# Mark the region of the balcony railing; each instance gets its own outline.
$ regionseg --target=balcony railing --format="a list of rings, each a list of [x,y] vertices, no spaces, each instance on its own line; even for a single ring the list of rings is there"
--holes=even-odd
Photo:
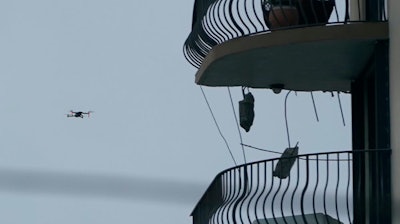
[[[195,0],[193,13],[192,30],[184,45],[184,54],[187,60],[194,66],[199,68],[203,60],[209,52],[214,46],[235,38],[267,32],[279,29],[295,28],[307,26],[313,26],[331,24],[343,24],[351,22],[374,21],[387,21],[386,13],[387,9],[385,0],[370,1],[367,5],[366,0]]]
[[[300,156],[285,157],[249,163],[226,170],[217,175],[192,212],[193,224],[220,223],[262,224],[269,223],[352,223],[355,218],[355,208],[360,205],[353,203],[362,191],[364,184],[360,182],[358,178],[353,178],[353,176],[359,177],[364,167],[359,167],[360,161],[364,161],[368,158],[379,158],[390,159],[390,150],[359,150],[299,155]]]

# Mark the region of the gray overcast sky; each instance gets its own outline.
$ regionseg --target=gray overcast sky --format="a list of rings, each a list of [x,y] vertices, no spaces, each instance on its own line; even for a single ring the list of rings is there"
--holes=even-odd
[[[67,0],[8,0],[0,2],[0,170],[0,223],[16,224],[71,223],[168,223],[185,224],[192,223],[189,215],[201,195],[217,173],[234,165],[214,125],[199,88],[194,83],[195,70],[184,58],[181,47],[190,31],[193,1]],[[327,93],[315,95],[320,123],[316,122],[309,93],[290,94],[288,101],[288,117],[292,144],[299,142],[300,153],[350,149],[350,100],[348,95],[341,94],[347,126],[343,128],[338,102]],[[256,100],[256,117],[254,125],[249,133],[242,132],[244,143],[271,150],[283,151],[287,146],[283,109],[284,94],[276,95],[266,90],[252,90]],[[205,92],[212,106],[220,126],[232,149],[237,161],[243,162],[238,134],[226,88],[204,88]],[[96,111],[89,119],[65,118],[70,109]],[[245,149],[248,161],[271,158],[276,155]],[[232,88],[235,106],[241,98],[240,88]]]

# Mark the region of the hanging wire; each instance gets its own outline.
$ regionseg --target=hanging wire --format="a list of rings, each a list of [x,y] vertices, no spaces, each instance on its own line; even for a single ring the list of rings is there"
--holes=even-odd
[[[202,87],[201,85],[200,88],[206,103],[212,116],[214,122],[216,126],[221,137],[225,143],[226,146],[230,154],[235,165],[236,167],[237,165],[237,163],[233,155],[228,143],[226,139],[222,133],[220,128],[216,119],[209,103]]]
[[[284,106],[284,112],[285,120],[287,135],[289,149],[291,146],[290,142],[289,129],[288,125],[287,112],[287,99],[289,95],[291,92],[291,90],[286,94]]]
[[[344,127],[345,125],[346,127],[345,120],[342,107],[340,96],[340,94],[339,96],[340,92],[337,92],[337,94],[339,105],[342,118],[343,123]]]
[[[267,152],[277,154],[282,155],[283,153],[271,150],[264,149],[260,148],[245,144],[241,144],[242,146],[258,150]]]
[[[313,94],[313,92],[311,92],[311,96],[313,105],[316,118],[317,122],[319,122],[319,119],[316,106]]]
[[[242,144],[242,146],[257,150],[271,153],[278,154],[282,155],[283,153],[271,150],[264,149],[260,148],[245,144]],[[304,160],[308,160],[325,161],[350,161],[353,159],[317,159],[307,158],[309,159],[301,158],[300,157],[297,159]],[[300,154],[299,156],[301,156]],[[297,147],[297,144],[296,145]]]
[[[243,140],[239,125],[239,124],[235,110],[233,102],[232,95],[230,89],[230,87],[227,87],[229,95],[232,108],[233,112],[237,127],[239,136],[242,149],[244,162],[246,164],[247,162],[244,148],[243,144]],[[242,86],[242,92],[244,96],[244,89]]]

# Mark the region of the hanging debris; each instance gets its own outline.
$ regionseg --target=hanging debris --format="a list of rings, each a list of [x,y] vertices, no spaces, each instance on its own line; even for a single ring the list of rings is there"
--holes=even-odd
[[[244,89],[243,92],[244,99],[240,101],[239,102],[239,111],[240,121],[240,125],[247,133],[249,130],[253,123],[255,114],[254,113],[254,99],[253,95],[249,92],[246,94],[244,94]]]
[[[296,145],[295,147],[291,148],[286,148],[284,152],[276,165],[275,169],[273,172],[273,176],[277,177],[281,179],[285,179],[286,178],[290,175],[290,171],[295,162],[297,158],[296,157],[298,154],[298,146]]]

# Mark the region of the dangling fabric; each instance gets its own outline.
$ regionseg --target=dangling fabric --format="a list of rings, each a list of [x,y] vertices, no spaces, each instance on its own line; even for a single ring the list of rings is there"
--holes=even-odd
[[[290,174],[291,169],[295,162],[297,158],[296,157],[298,154],[298,146],[296,145],[295,147],[291,148],[286,148],[284,152],[276,165],[275,169],[273,172],[273,176],[283,179],[287,178]]]
[[[239,110],[240,122],[240,126],[247,132],[249,131],[251,126],[252,126],[255,114],[254,113],[254,99],[253,95],[249,92],[250,93],[244,94],[244,99],[241,101],[239,101]]]

